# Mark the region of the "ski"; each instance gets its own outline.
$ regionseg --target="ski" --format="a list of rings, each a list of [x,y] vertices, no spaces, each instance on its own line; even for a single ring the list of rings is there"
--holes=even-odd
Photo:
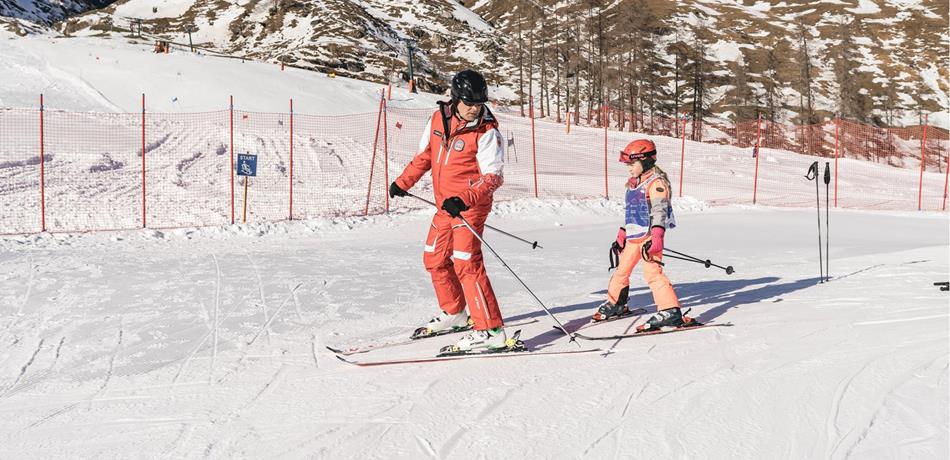
[[[587,340],[611,340],[647,336],[663,334],[683,331],[717,327],[730,327],[735,325],[732,323],[724,323],[710,324],[710,323],[693,326],[670,328],[663,328],[656,330],[651,330],[626,334],[621,334],[610,336],[588,336],[581,334],[575,334],[576,337]]]
[[[325,346],[328,350],[338,355],[346,356],[409,344],[424,339],[454,334],[463,332],[470,331],[472,327],[467,327],[461,329],[426,335],[419,337],[412,337],[385,342],[370,343],[365,345],[335,348],[330,346]],[[521,326],[538,322],[537,317],[523,320],[510,322],[504,326],[511,327]]]
[[[521,330],[519,328],[511,337],[506,340],[504,348],[490,349],[478,351],[464,350],[460,350],[457,346],[453,345],[442,347],[437,357],[458,356],[466,356],[480,354],[509,353],[514,352],[522,352],[527,350],[526,346],[520,339]]]
[[[638,308],[621,315],[612,317],[605,320],[597,321],[592,320],[579,326],[577,328],[570,331],[573,334],[579,331],[598,325],[615,321],[633,316],[645,314],[647,311],[643,308]],[[560,331],[559,327],[553,325],[553,329]]]
[[[563,355],[580,354],[603,351],[599,348],[592,349],[555,351],[542,351],[527,349],[523,351],[496,352],[492,353],[465,354],[437,357],[427,357],[392,360],[368,361],[358,361],[345,358],[343,356],[335,355],[340,360],[349,364],[361,367],[369,367],[390,365],[407,364],[440,362],[470,359],[482,359],[516,357],[543,356]]]

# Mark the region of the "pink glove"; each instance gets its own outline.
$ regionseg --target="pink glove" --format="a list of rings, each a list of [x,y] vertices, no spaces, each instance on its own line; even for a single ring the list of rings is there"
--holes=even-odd
[[[650,231],[651,237],[651,243],[649,248],[647,252],[650,256],[654,257],[662,255],[662,253],[664,246],[664,239],[665,229],[662,227],[652,227]]]
[[[622,250],[625,246],[626,238],[626,231],[624,227],[620,227],[620,228],[617,235],[616,242],[618,248]]]

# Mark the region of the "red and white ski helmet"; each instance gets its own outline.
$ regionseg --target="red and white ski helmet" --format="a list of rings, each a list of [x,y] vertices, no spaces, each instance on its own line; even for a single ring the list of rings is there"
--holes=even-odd
[[[624,163],[629,164],[639,160],[643,160],[651,158],[655,161],[657,152],[655,144],[651,141],[646,139],[640,139],[630,142],[620,153],[620,157],[618,161]]]

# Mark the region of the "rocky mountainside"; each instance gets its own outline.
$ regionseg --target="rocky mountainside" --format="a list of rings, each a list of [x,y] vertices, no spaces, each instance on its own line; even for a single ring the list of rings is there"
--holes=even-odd
[[[0,27],[22,35],[29,32],[35,32],[69,17],[106,6],[115,0],[0,0]]]
[[[560,116],[568,110],[581,113],[607,105],[618,110],[668,116],[685,113],[696,118],[753,119],[758,115],[773,121],[812,123],[831,118],[836,112],[849,119],[881,125],[916,125],[926,113],[945,113],[931,117],[931,123],[947,126],[949,67],[948,3],[943,0],[836,0],[767,2],[748,0],[619,0],[615,1],[491,0],[323,0],[143,0],[42,2],[29,0],[0,0],[5,12],[20,4],[20,18],[46,23],[97,5],[104,8],[73,16],[56,24],[57,30],[67,34],[129,35],[129,29],[140,22],[144,33],[188,44],[188,29],[195,45],[217,52],[292,65],[374,81],[408,80],[408,54],[412,46],[417,84],[430,91],[442,92],[451,73],[470,66],[487,72],[499,99],[525,107],[531,98],[540,115]],[[43,15],[40,4],[57,6]]]
[[[74,18],[59,25],[61,31],[72,34],[128,31],[139,18],[146,33],[168,37],[178,42],[188,43],[187,29],[193,27],[191,39],[195,45],[224,53],[286,64],[373,81],[408,80],[408,51],[413,48],[415,77],[422,88],[437,92],[444,91],[446,77],[458,68],[496,66],[504,57],[504,41],[497,37],[495,28],[459,3],[442,0],[423,0],[411,2],[380,0],[353,1],[347,0],[304,1],[294,0],[252,0],[239,2],[216,0],[119,0],[104,9]],[[470,42],[462,37],[479,37]]]

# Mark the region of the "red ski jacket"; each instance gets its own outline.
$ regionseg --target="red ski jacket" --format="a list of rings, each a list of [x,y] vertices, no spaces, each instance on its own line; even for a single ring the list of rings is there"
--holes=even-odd
[[[490,211],[494,192],[503,182],[504,145],[502,137],[497,128],[498,123],[486,105],[480,116],[472,122],[466,122],[453,115],[451,104],[439,102],[440,107],[431,117],[427,129],[420,140],[419,151],[396,180],[397,185],[404,190],[409,190],[426,172],[431,170],[436,203],[440,205],[447,198],[458,195],[472,211]]]

